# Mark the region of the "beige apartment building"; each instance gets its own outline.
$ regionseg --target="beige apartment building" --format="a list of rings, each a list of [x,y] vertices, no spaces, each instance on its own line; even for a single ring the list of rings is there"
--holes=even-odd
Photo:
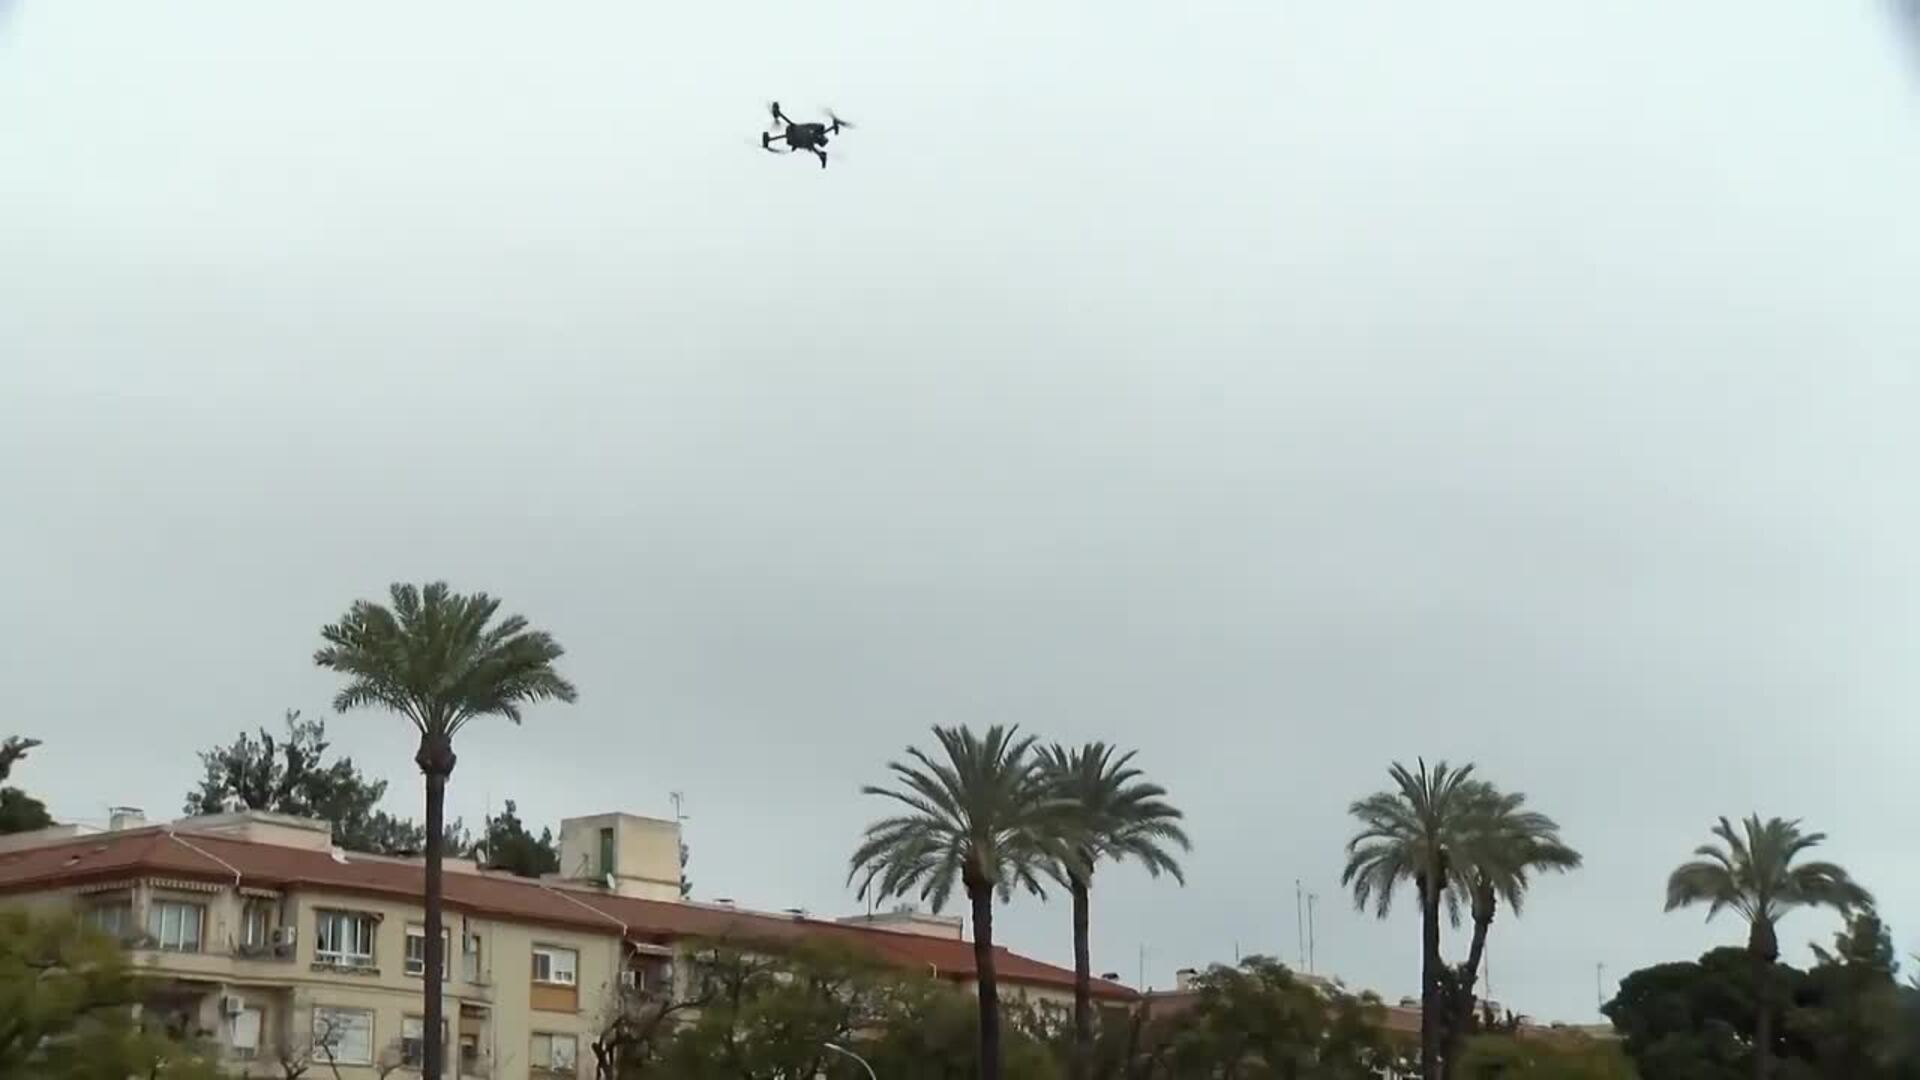
[[[119,812],[105,832],[67,826],[0,838],[0,905],[66,909],[127,942],[134,963],[152,978],[146,1011],[186,1034],[212,1040],[232,1063],[254,1077],[284,1076],[283,1061],[307,1059],[324,1074],[335,1064],[344,1080],[369,1080],[419,1064],[423,1042],[421,982],[424,959],[421,861],[340,852],[324,823],[255,811],[150,825],[134,812]],[[624,994],[673,994],[677,959],[696,943],[731,941],[746,945],[828,938],[915,973],[971,987],[975,962],[960,919],[902,911],[843,920],[745,911],[728,904],[695,904],[678,898],[678,825],[620,813],[563,821],[560,875],[535,881],[449,859],[445,878],[447,955],[444,1008],[448,1074],[487,1080],[592,1076],[592,1042]],[[1071,1002],[1073,972],[997,948],[996,967],[1007,992]],[[1095,995],[1115,1004],[1135,997],[1125,986],[1097,980]]]

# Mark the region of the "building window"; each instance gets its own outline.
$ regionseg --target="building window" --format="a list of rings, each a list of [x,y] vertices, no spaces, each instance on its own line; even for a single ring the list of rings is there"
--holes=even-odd
[[[271,946],[273,933],[278,924],[277,915],[277,905],[272,901],[261,899],[248,899],[243,906],[241,922],[241,944],[244,950],[251,952],[265,950]]]
[[[615,864],[615,834],[613,828],[601,828],[598,833],[599,853],[599,869],[602,875],[614,873],[616,869]]]
[[[424,1064],[424,1018],[416,1016],[403,1017],[400,1044],[402,1067],[418,1070]],[[446,1023],[443,1019],[441,1026],[443,1046],[446,1029]]]
[[[90,927],[110,937],[124,941],[132,935],[135,928],[131,899],[121,898],[92,905],[86,912],[85,921]]]
[[[201,934],[205,912],[204,905],[168,900],[154,900],[149,904],[147,931],[156,948],[167,951],[198,952],[201,946]]]
[[[315,1006],[312,1011],[312,1044],[316,1055],[323,1060],[345,1065],[370,1065],[373,1061],[373,1014],[371,1010],[334,1008]]]
[[[461,1076],[480,1076],[480,1053],[479,1038],[476,1033],[467,1032],[460,1035],[459,1042],[459,1064]]]
[[[577,1072],[577,1036],[568,1034],[536,1033],[532,1036],[530,1051],[530,1066],[534,1072],[571,1075]]]
[[[463,976],[468,983],[475,984],[481,983],[484,970],[482,963],[482,944],[480,935],[472,932],[464,936],[463,947]]]
[[[532,977],[534,982],[565,986],[575,986],[577,981],[577,954],[575,950],[544,946],[535,946],[532,955]]]
[[[426,939],[424,926],[408,925],[406,932],[406,950],[404,962],[404,970],[406,974],[416,976],[424,975],[426,964]],[[446,982],[449,972],[448,929],[442,928],[442,979]]]
[[[327,910],[322,910],[317,913],[315,944],[315,962],[348,967],[372,967],[374,962],[375,919],[367,913]]]
[[[251,1059],[257,1055],[264,1018],[263,1010],[257,1007],[247,1007],[231,1018],[230,1044],[236,1058]]]

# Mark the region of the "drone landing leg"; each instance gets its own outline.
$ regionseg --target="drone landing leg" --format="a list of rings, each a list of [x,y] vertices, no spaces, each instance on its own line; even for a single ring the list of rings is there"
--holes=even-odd
[[[828,159],[826,152],[815,148],[813,151],[819,159],[823,169],[826,168]]]

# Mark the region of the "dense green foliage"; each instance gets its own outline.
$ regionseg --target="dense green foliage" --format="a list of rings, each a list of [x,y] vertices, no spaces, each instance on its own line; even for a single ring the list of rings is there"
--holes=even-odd
[[[1539,1036],[1522,1036],[1507,1034],[1485,1034],[1473,1036],[1466,1043],[1458,1063],[1458,1075],[1465,1080],[1637,1080],[1633,1064],[1617,1041],[1570,1033]]]
[[[544,827],[538,836],[533,835],[518,817],[516,803],[510,799],[505,801],[503,813],[487,818],[484,833],[471,852],[474,858],[488,868],[505,870],[522,877],[535,878],[560,870],[558,851],[551,829]]]
[[[43,803],[16,787],[0,785],[0,834],[32,831],[50,826],[53,822]],[[40,745],[39,741],[20,737],[9,737],[0,743],[0,783],[8,779],[12,769],[31,750]]]
[[[218,1075],[211,1062],[164,1031],[145,1030],[133,1020],[132,1007],[139,999],[139,987],[117,944],[66,918],[36,917],[23,910],[0,910],[0,1077],[23,1080],[200,1080]]]
[[[323,820],[332,825],[334,842],[347,850],[381,854],[417,853],[424,848],[425,832],[421,824],[377,809],[389,786],[386,780],[366,778],[351,757],[329,758],[331,747],[323,720],[306,720],[292,709],[285,716],[282,736],[261,727],[257,736],[241,731],[232,742],[200,753],[204,773],[199,788],[188,795],[182,810],[189,815],[214,814],[243,810],[267,811]],[[458,821],[451,826],[452,843],[463,850],[469,844]]]

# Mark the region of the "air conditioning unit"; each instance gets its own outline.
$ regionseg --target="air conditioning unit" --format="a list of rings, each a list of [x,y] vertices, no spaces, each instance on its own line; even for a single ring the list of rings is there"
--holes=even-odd
[[[271,945],[277,949],[293,947],[297,942],[297,927],[292,925],[284,925],[273,928],[271,932]]]
[[[246,1008],[245,999],[238,995],[227,994],[221,997],[221,1012],[227,1017],[237,1017],[243,1014]]]
[[[620,984],[623,989],[636,989],[639,985],[639,972],[632,970],[624,970],[620,972]]]

